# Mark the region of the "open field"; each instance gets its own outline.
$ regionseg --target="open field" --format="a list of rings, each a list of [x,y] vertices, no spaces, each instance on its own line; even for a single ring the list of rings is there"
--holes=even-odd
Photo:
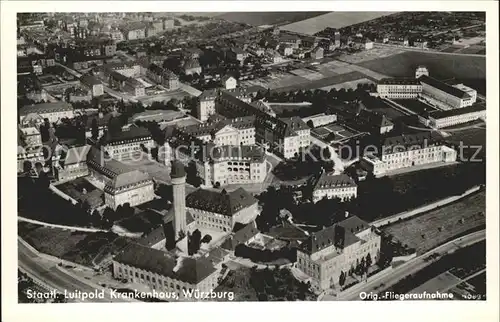
[[[297,84],[275,88],[274,91],[281,92],[286,92],[296,90],[311,90],[320,88],[332,85],[344,83],[366,78],[365,75],[357,71],[350,72],[334,76],[326,77],[322,79],[311,81],[307,80],[303,82]]]
[[[229,21],[248,24],[253,26],[270,25],[289,23],[293,23],[314,17],[325,15],[326,12],[316,12],[310,11],[312,12],[229,12],[214,16],[214,18],[227,20]]]
[[[366,108],[374,112],[376,112],[384,115],[389,118],[389,119],[394,120],[398,118],[406,116],[405,114],[399,111],[394,108],[386,101],[382,99],[376,98],[372,98],[368,99],[363,102]]]
[[[477,193],[446,206],[442,207],[406,221],[393,224],[384,229],[385,232],[392,235],[403,244],[407,244],[411,248],[415,248],[419,254],[423,253],[432,248],[459,234],[485,225],[485,191]],[[463,218],[463,223],[458,222]]]
[[[454,78],[463,83],[476,89],[481,94],[485,94],[486,86],[486,66],[485,57],[449,55],[438,54],[423,52],[408,51],[403,53],[391,56],[359,63],[359,65],[377,72],[385,74],[394,77],[410,77],[414,75],[415,69],[418,65],[425,65],[429,70],[431,76],[437,79],[447,79]]]
[[[397,47],[383,46],[379,46],[375,45],[372,49],[366,50],[351,54],[346,54],[339,57],[342,61],[353,63],[358,63],[371,60],[378,59],[385,57],[387,57],[405,52],[403,49]]]
[[[300,21],[283,26],[281,29],[291,31],[312,35],[328,27],[339,28],[351,25],[378,18],[382,16],[393,14],[395,12],[330,12],[316,17]]]
[[[302,109],[306,109],[312,106],[312,104],[307,102],[305,103],[300,103],[280,104],[268,103],[268,104],[275,113],[279,115],[283,114],[283,112],[288,111],[286,112],[291,112]]]

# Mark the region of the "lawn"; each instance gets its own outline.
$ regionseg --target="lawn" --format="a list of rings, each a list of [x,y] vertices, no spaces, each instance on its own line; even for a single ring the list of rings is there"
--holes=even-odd
[[[481,94],[485,94],[486,90],[486,64],[485,57],[450,55],[409,51],[403,53],[391,56],[359,63],[358,65],[393,77],[410,77],[414,76],[415,70],[418,65],[425,65],[429,70],[431,76],[438,79],[446,79],[455,78],[463,83],[476,89]]]
[[[18,235],[40,252],[80,264],[87,266],[91,266],[123,248],[126,244],[130,242],[129,238],[119,236],[110,232],[98,232],[94,233],[80,232],[74,232],[57,228],[52,228],[21,222],[18,225]]]
[[[63,255],[74,249],[76,245],[87,237],[91,233],[79,232],[73,232],[56,228],[52,228],[40,226],[28,230],[24,227],[25,223],[19,223],[19,232],[23,235],[20,235],[22,238],[40,252],[59,257],[63,257]]]
[[[56,187],[64,193],[68,195],[78,201],[82,202],[87,201],[92,208],[100,207],[104,202],[104,192],[98,189],[83,178],[77,178],[77,179],[57,185]]]
[[[462,130],[453,130],[451,131],[443,130],[452,135],[444,139],[448,142],[456,145],[460,145],[464,146],[464,156],[468,156],[472,157],[473,153],[474,155],[479,148],[480,150],[476,156],[476,158],[485,157],[486,153],[486,128],[480,126]]]
[[[367,76],[357,71],[353,71],[348,73],[332,76],[326,77],[322,79],[318,80],[310,81],[304,78],[304,81],[290,86],[285,86],[273,89],[271,91],[282,92],[286,92],[298,90],[310,90],[322,88],[327,86],[349,82],[365,78]]]
[[[225,291],[234,293],[234,301],[257,301],[258,299],[255,290],[251,287],[250,282],[250,277],[251,273],[249,268],[243,267],[235,270],[231,270],[228,274],[227,278],[213,291],[219,292],[223,292]],[[223,298],[222,301],[226,301]]]
[[[387,233],[393,236],[404,244],[416,249],[419,255],[443,243],[457,235],[461,234],[474,229],[478,229],[485,226],[485,192],[481,191],[451,204],[412,218],[408,220],[399,222],[382,229]],[[463,219],[463,224],[459,221]]]

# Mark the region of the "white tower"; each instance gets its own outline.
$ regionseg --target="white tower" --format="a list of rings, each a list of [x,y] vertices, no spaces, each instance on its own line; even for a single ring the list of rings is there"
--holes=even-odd
[[[171,177],[173,189],[173,202],[174,216],[173,223],[175,235],[175,240],[180,242],[187,243],[186,215],[186,209],[185,200],[186,196],[185,191],[186,175],[185,171],[184,166],[180,161],[176,160],[172,161]],[[183,245],[184,247],[178,247],[181,249],[187,249],[187,245]],[[180,241],[179,238],[183,234],[185,235]]]

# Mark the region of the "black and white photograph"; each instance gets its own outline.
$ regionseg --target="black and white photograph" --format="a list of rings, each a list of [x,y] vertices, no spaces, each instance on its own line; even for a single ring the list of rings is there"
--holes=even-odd
[[[2,142],[17,140],[17,176],[7,188],[13,191],[11,218],[17,217],[10,240],[17,259],[17,289],[9,292],[20,304],[77,303],[162,303],[164,309],[179,302],[291,302],[407,301],[486,302],[491,294],[487,283],[487,266],[486,217],[499,217],[496,209],[487,207],[487,181],[496,180],[487,169],[486,154],[495,156],[487,165],[498,168],[498,141],[486,149],[487,127],[493,126],[498,140],[498,115],[487,116],[493,108],[498,114],[498,101],[487,100],[487,78],[492,76],[487,48],[498,48],[498,27],[493,44],[488,37],[486,9],[445,11],[359,11],[364,7],[353,5],[349,11],[322,10],[282,11],[207,12],[183,11],[120,11],[120,2],[113,3],[117,12],[99,10],[98,1],[87,11],[51,10],[35,12],[18,5],[15,14],[15,38],[17,75],[9,75],[9,83],[17,79],[17,102],[9,101],[11,127],[7,138],[2,130]],[[10,152],[1,159],[14,159]],[[498,226],[491,231],[498,237]]]

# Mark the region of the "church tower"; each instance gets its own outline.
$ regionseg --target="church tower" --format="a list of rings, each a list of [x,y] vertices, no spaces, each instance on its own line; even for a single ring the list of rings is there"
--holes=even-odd
[[[175,241],[179,240],[180,235],[183,234],[187,236],[186,221],[186,207],[185,202],[186,196],[185,191],[186,175],[185,171],[184,166],[179,160],[173,160],[171,168],[171,176],[173,191],[173,206],[174,214],[173,225],[175,233]],[[187,241],[187,237],[182,238]]]

